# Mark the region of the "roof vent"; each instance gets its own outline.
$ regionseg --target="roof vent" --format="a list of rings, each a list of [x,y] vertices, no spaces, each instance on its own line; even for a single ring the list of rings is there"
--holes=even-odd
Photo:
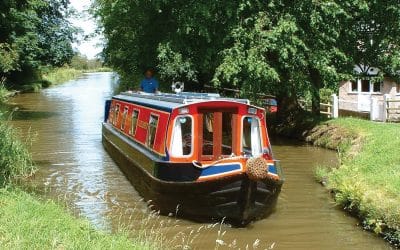
[[[184,83],[182,82],[174,82],[171,86],[173,92],[178,93],[179,93],[183,92],[184,88]]]

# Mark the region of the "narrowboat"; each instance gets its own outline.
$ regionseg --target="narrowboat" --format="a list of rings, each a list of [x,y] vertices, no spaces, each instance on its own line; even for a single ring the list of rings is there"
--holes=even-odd
[[[197,221],[224,220],[236,226],[245,226],[252,221],[266,217],[274,208],[284,180],[279,161],[274,160],[266,126],[265,110],[252,105],[245,99],[224,98],[218,94],[194,93],[184,92],[173,94],[149,94],[125,92],[113,97],[106,102],[105,117],[102,127],[102,139],[104,147],[142,197],[156,210],[165,215],[171,214]]]

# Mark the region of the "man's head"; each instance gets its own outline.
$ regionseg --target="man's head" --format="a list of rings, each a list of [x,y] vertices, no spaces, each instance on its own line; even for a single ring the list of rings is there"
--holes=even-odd
[[[148,79],[152,78],[154,74],[153,70],[151,69],[147,69],[145,72],[145,77]]]

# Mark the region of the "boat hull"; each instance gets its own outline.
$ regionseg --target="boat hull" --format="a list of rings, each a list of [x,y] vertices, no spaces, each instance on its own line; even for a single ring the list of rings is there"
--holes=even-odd
[[[197,221],[225,220],[236,226],[246,226],[249,222],[268,216],[274,209],[283,182],[270,180],[254,181],[250,180],[245,173],[199,182],[193,181],[168,181],[155,177],[161,168],[171,168],[171,163],[164,161],[142,148],[104,122],[102,139],[104,147],[142,197],[151,204],[152,209],[156,210],[165,215],[172,214],[185,218]],[[189,172],[188,177],[194,177],[198,169],[193,172]]]

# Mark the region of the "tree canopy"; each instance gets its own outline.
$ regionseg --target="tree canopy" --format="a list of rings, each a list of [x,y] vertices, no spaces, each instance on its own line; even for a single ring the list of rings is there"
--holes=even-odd
[[[69,0],[6,0],[0,2],[0,78],[9,78],[16,82],[20,82],[22,76],[28,75],[31,77],[39,66],[45,65],[52,66],[60,66],[70,61],[73,55],[72,44],[75,30],[67,20]],[[23,72],[27,74],[18,73]]]
[[[276,95],[280,106],[294,111],[298,106],[297,100],[309,94],[312,98],[314,112],[319,113],[319,90],[324,87],[336,88],[340,80],[352,78],[354,65],[369,65],[380,68],[385,75],[396,76],[400,65],[398,48],[400,41],[400,9],[396,0],[373,0],[341,1],[337,0],[319,1],[310,0],[230,1],[213,0],[185,1],[159,0],[122,0],[118,1],[96,0],[93,6],[94,11],[104,31],[106,42],[104,53],[106,61],[124,77],[129,79],[149,66],[157,66],[161,78],[166,81],[185,81],[191,89],[202,89],[204,84],[211,84],[236,88],[247,94],[266,93]]]

